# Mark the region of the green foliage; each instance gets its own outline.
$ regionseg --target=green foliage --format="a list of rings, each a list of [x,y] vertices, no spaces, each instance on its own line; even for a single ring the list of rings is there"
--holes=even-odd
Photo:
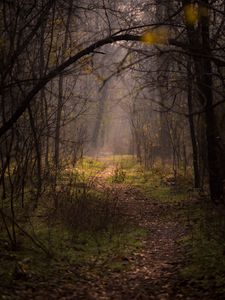
[[[121,165],[117,165],[114,171],[114,173],[111,178],[111,181],[114,183],[122,183],[124,182],[126,177],[126,173],[122,167]]]
[[[110,231],[99,233],[95,235],[89,232],[81,232],[74,238],[69,231],[60,225],[52,227],[50,232],[43,227],[37,232],[42,241],[49,244],[54,250],[54,257],[48,258],[31,244],[27,241],[24,246],[20,251],[15,252],[1,246],[1,253],[0,262],[1,266],[0,273],[1,280],[0,289],[4,286],[11,286],[15,280],[22,280],[27,285],[33,287],[35,280],[47,282],[55,277],[56,279],[62,277],[70,269],[79,270],[81,276],[83,271],[85,275],[91,268],[92,272],[104,272],[104,270],[110,270],[121,271],[125,268],[129,268],[130,264],[128,264],[126,258],[131,253],[141,247],[142,243],[141,240],[146,234],[143,229],[136,227],[128,227],[120,233],[111,235]],[[76,276],[74,273],[71,280],[76,282]],[[18,273],[18,266],[22,269]]]
[[[172,204],[181,204],[181,208],[178,216],[187,226],[189,230],[189,234],[183,238],[182,243],[187,251],[188,259],[186,267],[182,271],[182,276],[198,283],[198,285],[209,286],[213,285],[225,289],[225,236],[225,213],[224,208],[216,208],[206,199],[202,199],[201,202],[192,204],[192,198],[185,206],[185,201],[190,197],[196,199],[197,195],[193,192],[190,196],[190,191],[192,187],[192,177],[191,170],[187,171],[185,176],[181,169],[175,179],[171,165],[167,165],[163,167],[157,163],[151,170],[147,170],[137,163],[131,166],[131,168],[125,169],[126,173],[125,183],[131,184],[141,189],[149,197],[161,202]]]
[[[76,169],[85,171],[90,172],[98,172],[104,170],[105,166],[104,162],[97,160],[94,159],[90,157],[85,157],[81,159],[80,159],[77,164]]]
[[[120,232],[115,233],[113,230],[109,229],[103,232],[96,233],[94,234],[90,232],[81,232],[75,237],[71,240],[64,244],[64,252],[60,251],[59,255],[62,259],[69,260],[70,263],[86,265],[103,265],[110,267],[114,262],[114,256],[125,256],[135,249],[141,246],[140,236],[141,237],[146,233],[139,228],[131,227],[127,227]]]
[[[68,174],[77,175],[75,176],[80,178],[79,179],[78,181],[82,182],[86,182],[86,183],[94,180],[105,168],[105,163],[91,158],[89,157],[84,157],[78,161],[75,167],[76,168],[73,168],[66,170],[67,176]]]
[[[180,173],[174,178],[172,167],[168,165],[164,166],[160,165],[159,163],[149,170],[144,168],[131,157],[126,158],[126,162],[120,161],[123,168],[126,173],[126,176],[123,181],[124,183],[131,184],[143,190],[146,195],[159,201],[164,202],[173,202],[178,203],[183,201],[187,196],[187,190],[190,189],[192,182],[192,177],[190,173],[185,176],[181,173]]]
[[[189,234],[183,238],[181,242],[186,248],[189,260],[186,266],[182,271],[183,276],[204,286],[217,286],[225,292],[225,234],[224,236],[225,231],[224,208],[220,209],[216,208],[209,202],[205,198],[205,202],[200,204],[196,204],[188,208],[186,212],[188,222]]]
[[[24,274],[20,275],[29,282],[29,278],[40,278],[47,280],[55,273],[59,274],[64,272],[67,265],[72,265],[76,268],[80,267],[85,268],[105,267],[111,269],[120,270],[127,267],[127,263],[123,258],[135,249],[141,246],[141,242],[142,238],[145,234],[145,230],[133,225],[124,218],[117,207],[117,202],[106,193],[96,190],[92,184],[97,175],[105,168],[106,164],[86,158],[79,162],[76,168],[67,169],[59,174],[58,185],[54,195],[50,189],[43,197],[38,207],[35,211],[27,211],[27,216],[20,215],[25,218],[19,223],[25,230],[45,247],[52,256],[47,258],[45,254],[33,244],[30,239],[18,232],[18,241],[21,246],[16,252],[11,251],[5,234],[0,233],[0,250],[2,254],[0,258],[0,263],[3,267],[0,272],[1,280],[1,285],[9,285],[17,275],[18,264],[24,266]],[[57,198],[58,208],[54,208],[54,199]]]

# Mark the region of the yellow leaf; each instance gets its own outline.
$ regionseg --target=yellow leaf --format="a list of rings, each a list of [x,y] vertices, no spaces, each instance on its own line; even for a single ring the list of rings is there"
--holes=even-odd
[[[195,4],[189,4],[185,6],[184,9],[185,22],[190,25],[194,26],[198,21],[199,18],[198,9]]]
[[[168,32],[167,28],[163,27],[162,28],[158,28],[150,31],[146,31],[141,37],[141,41],[145,43],[152,44],[166,44],[168,40]]]
[[[141,41],[146,43],[153,44],[155,43],[156,39],[154,32],[145,32],[141,37]]]

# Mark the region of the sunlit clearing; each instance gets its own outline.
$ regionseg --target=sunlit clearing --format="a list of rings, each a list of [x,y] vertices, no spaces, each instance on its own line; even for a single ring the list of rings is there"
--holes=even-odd
[[[189,4],[185,6],[184,9],[185,22],[190,25],[195,25],[198,21],[199,18],[198,9],[195,4]]]
[[[164,27],[162,28],[158,28],[150,31],[146,31],[141,37],[141,41],[145,43],[152,44],[166,44],[168,42],[168,38],[169,34],[168,33],[168,29]]]

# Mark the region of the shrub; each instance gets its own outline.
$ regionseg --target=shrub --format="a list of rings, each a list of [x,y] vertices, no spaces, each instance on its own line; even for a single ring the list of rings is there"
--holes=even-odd
[[[112,177],[112,182],[115,183],[122,183],[124,182],[126,177],[126,173],[123,169],[121,165],[117,165],[114,171],[114,173]]]

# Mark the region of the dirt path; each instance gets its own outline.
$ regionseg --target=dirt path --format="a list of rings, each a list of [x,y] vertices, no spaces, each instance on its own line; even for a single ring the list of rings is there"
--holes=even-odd
[[[77,299],[105,299],[124,300],[133,299],[146,300],[150,299],[161,300],[169,300],[180,299],[195,300],[199,299],[203,300],[224,299],[223,297],[214,296],[214,290],[202,287],[196,286],[193,282],[186,280],[180,276],[180,270],[185,263],[185,255],[184,250],[179,241],[185,234],[185,224],[180,220],[181,207],[176,204],[172,204],[161,203],[156,200],[146,198],[140,190],[131,186],[120,184],[116,184],[106,186],[111,190],[111,194],[119,199],[120,208],[128,218],[133,220],[146,229],[147,233],[146,237],[142,240],[142,247],[128,257],[124,257],[124,263],[132,264],[130,269],[117,272],[106,272],[105,276],[96,278],[95,282],[90,282],[88,292],[84,295],[77,295]],[[106,178],[112,175],[114,167],[110,165],[102,174],[99,179],[99,185],[104,187]]]
[[[179,270],[184,261],[184,256],[182,248],[178,242],[184,234],[184,227],[179,220],[179,213],[180,209],[178,205],[160,203],[155,200],[146,198],[142,192],[134,187],[122,184],[116,184],[110,185],[105,182],[107,178],[112,175],[114,166],[110,166],[103,171],[98,180],[98,188],[104,188],[108,190],[112,196],[118,199],[118,203],[120,210],[128,219],[144,228],[147,233],[145,237],[142,241],[142,246],[128,256],[119,259],[123,263],[130,266],[121,270],[110,270],[106,268],[104,271],[94,272],[91,270],[83,276],[78,269],[71,268],[66,270],[60,278],[60,274],[50,282],[35,282],[35,289],[34,287],[22,292],[24,296],[21,298],[20,291],[16,288],[16,293],[15,298],[3,298],[5,299],[30,299],[43,300],[48,299],[79,300],[149,300],[196,299],[219,299],[208,295],[208,291],[198,290],[188,282],[180,279],[179,274]],[[78,279],[74,285],[74,276]]]
[[[95,286],[95,291],[96,299],[174,299],[175,294],[177,294],[174,286],[174,282],[181,258],[180,249],[177,242],[182,236],[184,232],[178,221],[174,220],[174,208],[167,205],[160,204],[155,201],[146,198],[141,191],[133,187],[119,184],[111,187],[114,197],[118,197],[121,208],[128,218],[133,220],[146,229],[147,234],[144,240],[142,249],[134,253],[130,257],[126,257],[127,262],[133,266],[128,270],[118,273],[116,272],[107,274],[107,277],[101,279],[103,288],[100,293],[99,287]],[[111,168],[104,171],[104,180],[107,174],[111,174]],[[178,300],[180,295],[176,295]]]
[[[158,299],[162,300],[167,299],[175,299],[183,298],[183,295],[178,293],[175,284],[176,282],[177,270],[182,259],[181,251],[177,241],[183,236],[184,232],[175,215],[176,213],[175,208],[166,204],[160,204],[156,201],[146,198],[141,191],[131,186],[120,184],[106,185],[113,196],[119,199],[119,205],[126,217],[146,229],[146,237],[142,240],[143,247],[129,256],[124,258],[124,263],[131,264],[129,270],[106,272],[106,275],[100,278],[95,278],[95,282],[90,281],[83,295],[76,295],[77,299]],[[103,171],[99,177],[98,188],[106,188],[105,180],[113,174],[114,166],[109,166]]]

